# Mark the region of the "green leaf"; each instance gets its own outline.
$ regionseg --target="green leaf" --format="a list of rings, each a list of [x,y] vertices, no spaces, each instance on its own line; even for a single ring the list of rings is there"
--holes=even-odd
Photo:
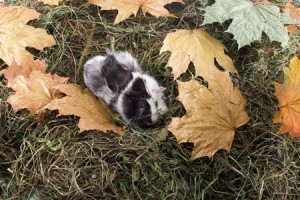
[[[282,47],[286,47],[289,39],[287,30],[284,26],[284,24],[295,24],[296,22],[289,15],[280,13],[279,8],[275,6],[260,4],[255,4],[251,1],[247,0],[218,0],[211,6],[206,7],[205,11],[204,22],[203,24],[210,24],[216,22],[222,23],[227,20],[232,19],[232,21],[227,31],[233,34],[238,43],[239,48],[249,44],[254,41],[261,41],[262,32],[265,32],[267,34],[271,41],[277,41],[281,43]]]

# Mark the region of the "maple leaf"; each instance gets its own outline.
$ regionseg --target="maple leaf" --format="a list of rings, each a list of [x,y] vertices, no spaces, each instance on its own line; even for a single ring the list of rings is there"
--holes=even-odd
[[[224,45],[219,41],[209,35],[200,29],[189,31],[191,30],[176,30],[176,32],[168,33],[163,43],[163,47],[161,48],[160,53],[167,51],[171,51],[171,56],[166,66],[171,66],[173,70],[171,71],[174,75],[174,79],[178,78],[179,76],[187,70],[190,62],[194,63],[196,76],[202,76],[205,80],[209,81],[210,74],[208,68],[215,68],[214,59],[218,62],[218,64],[228,71],[236,73],[237,72],[235,68],[231,59],[224,53],[225,49]]]
[[[9,79],[10,80],[15,79],[17,76],[22,75],[26,78],[29,78],[31,72],[36,70],[40,71],[44,73],[46,72],[45,60],[40,60],[26,59],[28,60],[21,65],[17,64],[14,60],[13,63],[8,68],[4,70],[4,76],[7,81],[9,84]],[[10,85],[8,84],[7,87],[10,87]]]
[[[145,16],[146,13],[149,13],[157,17],[162,16],[175,16],[170,13],[169,13],[167,9],[164,8],[165,5],[174,2],[178,2],[183,3],[183,1],[181,0],[154,0],[156,1],[150,0],[89,0],[89,2],[93,4],[101,7],[101,10],[118,10],[118,14],[113,24],[117,24],[122,21],[129,17],[132,14],[136,16],[137,13],[140,8]]]
[[[204,23],[202,24],[210,24],[216,22],[222,23],[227,20],[232,19],[231,25],[229,27],[227,31],[233,34],[238,43],[239,48],[249,44],[255,40],[260,41],[263,31],[267,34],[271,41],[276,41],[280,42],[283,47],[286,47],[289,39],[287,30],[284,26],[284,24],[295,24],[295,20],[294,20],[288,15],[284,13],[280,13],[280,9],[276,6],[260,4],[255,4],[251,1],[247,0],[217,0],[213,5],[205,8]]]
[[[292,18],[296,20],[297,23],[294,25],[287,25],[287,28],[290,33],[292,33],[296,32],[298,26],[299,29],[300,25],[300,8],[295,8],[295,6],[291,3],[289,2],[288,1],[282,10],[282,12],[289,14]]]
[[[14,60],[19,64],[23,64],[29,58],[33,59],[33,55],[25,49],[26,46],[35,48],[39,50],[43,50],[45,48],[56,44],[54,38],[46,33],[46,30],[40,28],[36,28],[26,25],[27,22],[34,19],[38,19],[40,14],[34,10],[23,7],[0,7],[0,57],[6,64],[10,66]]]
[[[286,3],[286,4],[282,10],[285,13],[291,14],[289,15],[296,20],[298,28],[299,26],[300,28],[300,8],[295,8],[295,6],[291,3],[290,2]]]
[[[58,5],[60,1],[61,0],[37,0],[39,1],[45,3],[43,4],[54,5]]]
[[[245,105],[245,100],[240,92],[237,88],[234,88],[229,75],[228,72],[221,72],[214,70],[211,72],[214,73],[215,79],[208,83],[209,89],[201,85],[196,81],[192,80],[188,82],[183,82],[177,81],[178,85],[179,95],[177,99],[183,103],[187,113],[182,118],[172,118],[171,123],[167,126],[168,130],[174,134],[179,144],[187,142],[194,143],[194,147],[191,156],[191,160],[204,156],[212,157],[219,149],[223,149],[230,151],[234,137],[235,129],[240,126],[248,122],[249,118],[244,109]]]
[[[279,102],[279,111],[275,114],[273,122],[276,123],[280,123],[281,125],[279,132],[281,134],[288,132],[293,137],[299,137],[300,135],[300,91],[300,61],[297,57],[293,57],[290,62],[290,67],[283,68],[284,74],[284,83],[282,84],[274,82],[275,88],[275,95]]]
[[[31,115],[38,114],[43,108],[47,104],[52,100],[60,97],[56,89],[52,89],[53,86],[61,84],[67,82],[68,78],[64,78],[60,77],[61,78],[54,77],[50,74],[46,74],[40,71],[36,70],[31,72],[29,78],[22,75],[17,76],[15,79],[9,79],[8,82],[9,85],[16,93],[8,98],[7,102],[10,103],[13,109],[16,110],[24,109],[24,108],[28,109]]]
[[[52,87],[67,95],[65,97],[51,101],[48,105],[45,106],[45,109],[54,110],[59,110],[59,115],[75,115],[80,117],[78,127],[80,128],[80,132],[87,130],[98,130],[106,132],[107,131],[112,131],[120,135],[121,135],[121,128],[112,123],[112,119],[105,105],[97,100],[91,93],[86,93],[77,86],[72,84],[62,84]]]

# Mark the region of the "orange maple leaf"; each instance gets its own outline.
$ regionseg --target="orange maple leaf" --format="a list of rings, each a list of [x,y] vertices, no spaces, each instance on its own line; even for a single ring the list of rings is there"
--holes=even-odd
[[[275,114],[273,122],[276,123],[280,123],[281,125],[279,132],[281,134],[288,132],[293,137],[300,137],[300,61],[297,57],[293,57],[290,62],[290,66],[283,69],[284,73],[284,83],[282,84],[274,82],[275,88],[275,95],[279,102],[279,111]]]
[[[300,8],[295,8],[295,7],[292,3],[288,2],[287,2],[285,6],[282,10],[282,12],[289,14],[290,16],[296,20],[297,24],[293,25],[295,24],[286,25],[287,28],[289,33],[293,33],[297,31],[297,30],[300,26]]]
[[[112,131],[117,134],[121,135],[122,131],[120,127],[116,126],[113,122],[112,118],[106,107],[103,103],[99,101],[89,92],[85,92],[81,90],[78,86],[70,84],[63,84],[52,87],[67,95],[64,98],[56,99],[50,102],[44,107],[50,110],[58,110],[60,115],[75,115],[80,117],[78,126],[81,132],[88,130],[98,130],[106,132],[107,131]]]
[[[214,69],[210,72],[213,73],[215,78],[208,83],[208,88],[199,84],[197,81],[193,80],[186,82],[177,81],[178,85],[179,95],[177,99],[183,103],[187,113],[182,118],[172,118],[171,123],[167,126],[168,130],[174,134],[179,143],[190,142],[195,144],[192,152],[191,159],[193,160],[199,157],[205,156],[212,157],[219,149],[223,149],[230,151],[236,128],[248,122],[249,118],[244,109],[245,105],[245,99],[237,88],[234,88],[228,72],[220,72]]]
[[[169,13],[167,9],[164,8],[165,5],[174,2],[178,2],[183,3],[183,1],[181,0],[129,0],[89,0],[89,2],[96,5],[101,7],[101,10],[118,10],[118,14],[114,22],[114,24],[116,24],[124,20],[133,14],[135,17],[139,9],[141,9],[144,15],[148,12],[149,13],[157,17],[162,16],[175,16],[170,13]]]
[[[52,89],[53,86],[68,82],[68,78],[55,78],[50,74],[44,74],[43,72],[35,70],[37,71],[32,71],[28,79],[24,75],[20,75],[13,79],[9,79],[8,84],[16,93],[8,98],[7,102],[10,103],[13,109],[16,110],[24,109],[24,108],[28,109],[31,115],[39,113],[44,107],[46,105],[52,100],[60,97],[56,89]]]

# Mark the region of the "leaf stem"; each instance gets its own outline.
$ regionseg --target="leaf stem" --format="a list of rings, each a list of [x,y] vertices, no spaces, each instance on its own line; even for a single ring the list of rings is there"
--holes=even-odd
[[[138,53],[139,47],[140,33],[141,26],[142,16],[142,11],[140,8],[139,16],[139,20],[137,34],[137,40],[136,45],[137,43],[136,48],[136,57],[138,60]]]

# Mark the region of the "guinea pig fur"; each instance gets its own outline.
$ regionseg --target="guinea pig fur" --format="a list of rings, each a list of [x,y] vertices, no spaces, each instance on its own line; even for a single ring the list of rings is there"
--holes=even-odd
[[[129,122],[135,126],[142,129],[151,127],[159,121],[159,116],[165,113],[167,109],[164,92],[165,88],[159,85],[157,81],[153,77],[142,71],[135,58],[128,51],[120,51],[118,52],[108,51],[105,56],[96,56],[87,61],[84,66],[84,81],[87,87],[98,97],[102,99],[112,108],[121,114],[124,121]]]

